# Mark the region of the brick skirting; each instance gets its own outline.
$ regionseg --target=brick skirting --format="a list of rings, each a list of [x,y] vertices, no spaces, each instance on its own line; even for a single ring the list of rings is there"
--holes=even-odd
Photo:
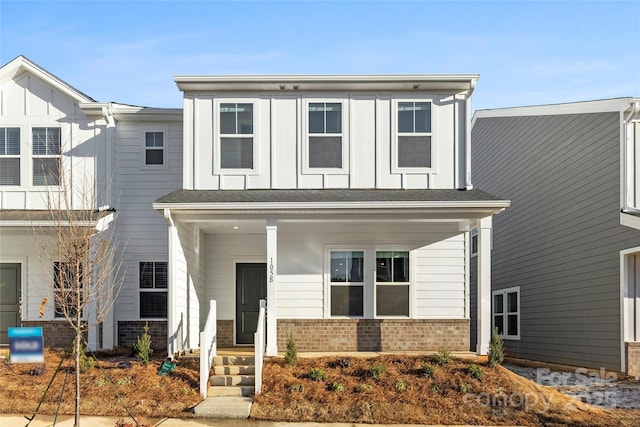
[[[636,377],[640,376],[640,342],[625,342],[626,356],[626,371],[627,375],[632,377]]]
[[[225,348],[233,347],[234,345],[233,329],[234,321],[232,320],[217,320],[216,324],[217,332],[217,348]]]
[[[420,319],[416,320],[390,319],[313,319],[301,320],[278,319],[278,349],[284,351],[289,332],[294,337],[298,351],[417,351],[446,349],[452,351],[467,351],[469,347],[469,319]]]
[[[75,336],[75,332],[72,327],[68,324],[66,320],[59,320],[54,321],[21,321],[23,327],[43,327],[44,346],[50,348],[71,349],[72,347]],[[84,335],[85,340],[89,339],[86,332]]]
[[[148,332],[152,340],[152,347],[157,350],[166,350],[167,346],[167,321],[118,321],[118,345],[123,346],[129,346],[136,342],[138,336],[143,335],[145,324],[148,324],[149,330]]]

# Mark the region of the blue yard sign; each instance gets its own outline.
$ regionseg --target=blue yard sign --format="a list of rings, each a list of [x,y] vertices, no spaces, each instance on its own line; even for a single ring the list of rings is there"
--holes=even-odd
[[[10,343],[10,359],[11,363],[44,363],[44,352],[42,327],[8,327],[8,335]]]

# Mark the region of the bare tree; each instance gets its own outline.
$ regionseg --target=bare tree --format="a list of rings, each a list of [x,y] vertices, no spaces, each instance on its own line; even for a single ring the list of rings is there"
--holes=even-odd
[[[91,175],[82,174],[79,182],[67,182],[66,175],[62,170],[61,162],[57,162],[57,171],[44,171],[43,175],[48,177],[46,192],[48,209],[45,213],[47,224],[32,222],[37,245],[40,250],[40,256],[46,271],[50,271],[52,260],[55,274],[49,276],[47,283],[50,293],[53,297],[55,317],[64,318],[75,334],[74,346],[75,362],[75,413],[74,426],[80,426],[80,390],[81,354],[84,349],[84,335],[104,321],[111,311],[122,284],[119,273],[121,262],[117,256],[116,236],[113,211],[107,208],[100,208],[97,199],[101,191]]]

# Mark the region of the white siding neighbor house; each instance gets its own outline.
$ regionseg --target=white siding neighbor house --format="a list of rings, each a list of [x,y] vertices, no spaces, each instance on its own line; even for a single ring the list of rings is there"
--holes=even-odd
[[[473,175],[474,183],[484,189],[512,201],[512,206],[494,221],[492,269],[493,324],[503,335],[508,354],[515,357],[587,367],[612,369],[636,376],[640,373],[640,99],[624,98],[586,102],[478,111],[474,116],[472,133]]]
[[[32,229],[51,230],[49,195],[70,191],[85,183],[94,188],[96,201],[86,206],[74,196],[75,210],[90,212],[101,210],[117,234],[119,274],[112,281],[123,285],[116,300],[97,302],[114,305],[107,319],[87,335],[93,348],[130,344],[148,323],[155,345],[165,344],[169,355],[201,345],[199,335],[209,317],[217,327],[217,346],[253,345],[260,299],[266,299],[266,350],[271,355],[282,349],[289,334],[295,338],[299,350],[468,350],[470,340],[469,230],[477,228],[479,275],[476,320],[477,352],[486,353],[491,327],[491,247],[492,218],[510,203],[472,187],[470,179],[470,102],[477,75],[327,76],[179,76],[175,79],[184,96],[184,109],[161,109],[95,101],[22,56],[0,67],[0,344],[5,344],[7,327],[26,325],[43,326],[46,346],[67,347],[72,342],[64,321],[57,317],[50,285],[57,260],[42,255]]]
[[[175,81],[184,94],[183,188],[158,198],[153,204],[168,223],[168,354],[198,346],[199,334],[209,314],[210,300],[216,300],[217,346],[253,344],[260,298],[267,300],[266,352],[274,356],[291,335],[300,351],[414,350],[431,349],[467,350],[469,345],[469,229],[479,228],[478,353],[486,353],[490,332],[490,237],[493,215],[507,207],[509,202],[472,188],[470,180],[470,99],[477,80],[477,75],[420,75],[286,76],[176,76]]]
[[[118,262],[123,277],[114,278],[114,283],[123,283],[117,301],[104,301],[105,306],[114,305],[113,310],[99,328],[92,329],[88,335],[89,344],[94,348],[129,344],[136,338],[146,320],[156,337],[155,344],[166,342],[166,312],[162,312],[162,296],[166,307],[166,289],[149,287],[148,269],[167,267],[167,232],[165,222],[152,210],[151,201],[170,190],[180,188],[182,177],[182,110],[144,108],[111,103],[99,103],[20,55],[0,68],[0,344],[7,344],[7,327],[26,325],[43,327],[46,346],[68,347],[73,339],[64,319],[56,309],[51,287],[56,263],[56,241],[53,236],[57,222],[52,219],[50,209],[57,209],[58,194],[69,194],[73,210],[91,212],[100,209],[108,216],[102,220],[117,228]],[[88,189],[96,192],[91,197],[84,197],[81,192]]]

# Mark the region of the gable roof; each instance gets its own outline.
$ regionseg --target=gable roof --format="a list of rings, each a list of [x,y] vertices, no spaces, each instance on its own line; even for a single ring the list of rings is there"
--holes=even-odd
[[[71,98],[80,103],[96,102],[95,100],[67,83],[53,74],[42,68],[24,56],[20,55],[0,68],[0,82],[8,81],[25,72],[32,74]]]

